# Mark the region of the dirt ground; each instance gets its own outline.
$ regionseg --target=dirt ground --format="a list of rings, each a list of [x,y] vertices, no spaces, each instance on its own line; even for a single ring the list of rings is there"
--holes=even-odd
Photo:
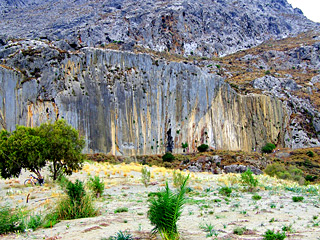
[[[189,240],[204,239],[263,239],[263,234],[269,229],[276,231],[286,230],[287,239],[320,239],[320,212],[319,185],[300,186],[296,183],[280,180],[264,175],[257,176],[259,183],[256,194],[262,196],[261,200],[252,200],[253,193],[248,192],[241,183],[239,174],[230,174],[214,175],[210,173],[190,173],[190,179],[188,185],[191,191],[187,195],[187,201],[178,224],[181,239]],[[51,228],[40,228],[35,231],[29,230],[24,233],[20,233],[4,235],[0,239],[75,239],[107,239],[120,231],[127,231],[136,239],[160,239],[159,235],[151,238],[150,233],[153,227],[147,217],[148,205],[148,193],[157,191],[163,188],[167,180],[169,182],[170,188],[174,190],[172,170],[156,167],[149,167],[151,174],[150,186],[146,187],[141,183],[141,165],[133,164],[110,165],[105,163],[86,163],[83,169],[67,177],[73,181],[79,179],[86,182],[92,176],[99,176],[105,181],[105,191],[101,198],[94,200],[96,206],[99,210],[100,215],[96,217],[62,221]],[[33,213],[40,213],[43,217],[54,208],[56,202],[64,193],[60,188],[58,184],[48,181],[47,173],[44,173],[46,182],[45,186],[24,187],[23,182],[30,173],[24,172],[18,179],[0,180],[0,205],[8,204],[13,207],[20,207]],[[233,189],[230,198],[219,194],[219,189],[227,185]],[[303,202],[293,202],[292,196],[303,196]],[[118,207],[127,207],[129,212],[115,213]],[[205,232],[205,226],[213,226],[212,232]],[[244,229],[243,234],[239,236],[239,229]],[[28,204],[25,202],[29,194]]]

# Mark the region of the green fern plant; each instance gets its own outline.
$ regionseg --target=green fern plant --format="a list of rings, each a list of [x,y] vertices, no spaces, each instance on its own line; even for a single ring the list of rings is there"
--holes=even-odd
[[[181,215],[183,206],[185,203],[185,199],[186,187],[189,176],[188,174],[181,186],[179,192],[175,193],[170,190],[167,182],[164,190],[156,193],[151,196],[149,200],[150,205],[149,206],[148,217],[151,222],[151,224],[155,226],[152,230],[152,235],[159,233],[162,239],[167,240],[174,240],[179,239],[179,234],[177,228],[177,222]]]

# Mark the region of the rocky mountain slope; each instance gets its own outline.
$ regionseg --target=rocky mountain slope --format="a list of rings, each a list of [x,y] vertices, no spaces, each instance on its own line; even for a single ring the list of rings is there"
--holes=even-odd
[[[238,50],[255,46],[270,38],[281,38],[315,28],[316,24],[305,18],[300,9],[294,9],[284,0],[253,0],[249,1],[243,0],[196,0],[160,1],[150,0],[144,1],[122,0],[104,1],[82,0],[60,0],[56,1],[50,0],[7,0],[0,4],[0,27],[4,39],[12,38],[39,38],[52,40],[67,39],[74,47],[107,45],[111,43],[118,43],[123,50],[132,50],[134,46],[140,46],[157,51],[168,51],[186,56],[193,55],[209,57],[231,53]]]
[[[318,25],[305,18],[298,9],[294,9],[284,0],[248,1],[123,1],[65,1],[19,0],[2,2],[0,6],[2,35],[0,54],[0,123],[2,128],[13,130],[16,124],[34,126],[51,119],[64,118],[81,132],[87,140],[86,152],[101,152],[126,155],[163,153],[167,150],[182,152],[182,143],[188,143],[188,151],[193,151],[203,142],[216,149],[242,150],[251,151],[259,148],[269,141],[280,147],[309,147],[320,145],[319,83],[320,75],[320,37]],[[280,40],[275,40],[289,35],[293,36]]]

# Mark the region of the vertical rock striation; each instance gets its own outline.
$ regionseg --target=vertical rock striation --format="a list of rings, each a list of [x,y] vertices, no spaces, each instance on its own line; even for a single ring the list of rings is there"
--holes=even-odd
[[[34,126],[50,119],[64,118],[84,135],[87,141],[86,152],[102,152],[128,155],[164,153],[168,142],[172,136],[173,152],[182,152],[182,143],[188,142],[189,151],[194,151],[199,144],[204,143],[215,149],[245,150],[249,151],[271,141],[283,146],[286,129],[288,122],[287,112],[281,101],[270,96],[252,94],[246,96],[237,94],[221,77],[207,72],[187,63],[169,62],[146,55],[92,48],[85,48],[74,53],[57,51],[54,47],[33,41],[35,48],[30,49],[30,42],[26,41],[19,46],[14,46],[1,53],[6,60],[0,67],[0,93],[1,113],[0,118],[2,127],[12,131],[16,124]]]

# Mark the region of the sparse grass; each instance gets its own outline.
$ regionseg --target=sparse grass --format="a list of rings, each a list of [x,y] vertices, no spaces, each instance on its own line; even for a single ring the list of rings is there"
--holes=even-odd
[[[207,223],[203,223],[205,224],[200,224],[199,228],[203,230],[203,231],[207,233],[206,235],[207,239],[208,237],[212,237],[214,235],[216,237],[218,236],[218,232],[214,230],[214,226],[210,223],[209,224]]]
[[[262,197],[260,195],[256,194],[255,193],[252,197],[253,200],[257,200],[256,201],[261,199]]]
[[[223,187],[219,189],[219,194],[229,197],[231,196],[232,190],[230,187]]]
[[[243,235],[246,230],[247,230],[246,227],[237,227],[233,229],[233,233],[237,235]]]
[[[115,236],[112,236],[107,239],[110,240],[132,240],[134,239],[132,235],[129,232],[125,231],[124,232],[120,231],[116,233]]]
[[[292,227],[292,225],[285,225],[282,227],[282,231],[284,232],[288,232],[293,233],[294,231]]]
[[[120,207],[118,208],[113,212],[116,213],[128,212],[128,208],[126,207]]]
[[[41,226],[43,223],[43,219],[41,215],[35,214],[37,215],[32,215],[30,216],[28,221],[27,224],[27,228],[30,229],[34,230]]]
[[[13,210],[8,206],[1,206],[0,209],[0,234],[4,234],[12,232],[22,232],[26,229],[25,222],[25,218],[22,213],[20,209]]]
[[[44,227],[52,227],[61,220],[66,220],[97,216],[98,212],[93,205],[92,199],[85,191],[84,186],[82,182],[78,180],[74,183],[68,181],[65,187],[65,191],[68,195],[59,199],[57,204],[54,210],[49,214],[45,217]]]

